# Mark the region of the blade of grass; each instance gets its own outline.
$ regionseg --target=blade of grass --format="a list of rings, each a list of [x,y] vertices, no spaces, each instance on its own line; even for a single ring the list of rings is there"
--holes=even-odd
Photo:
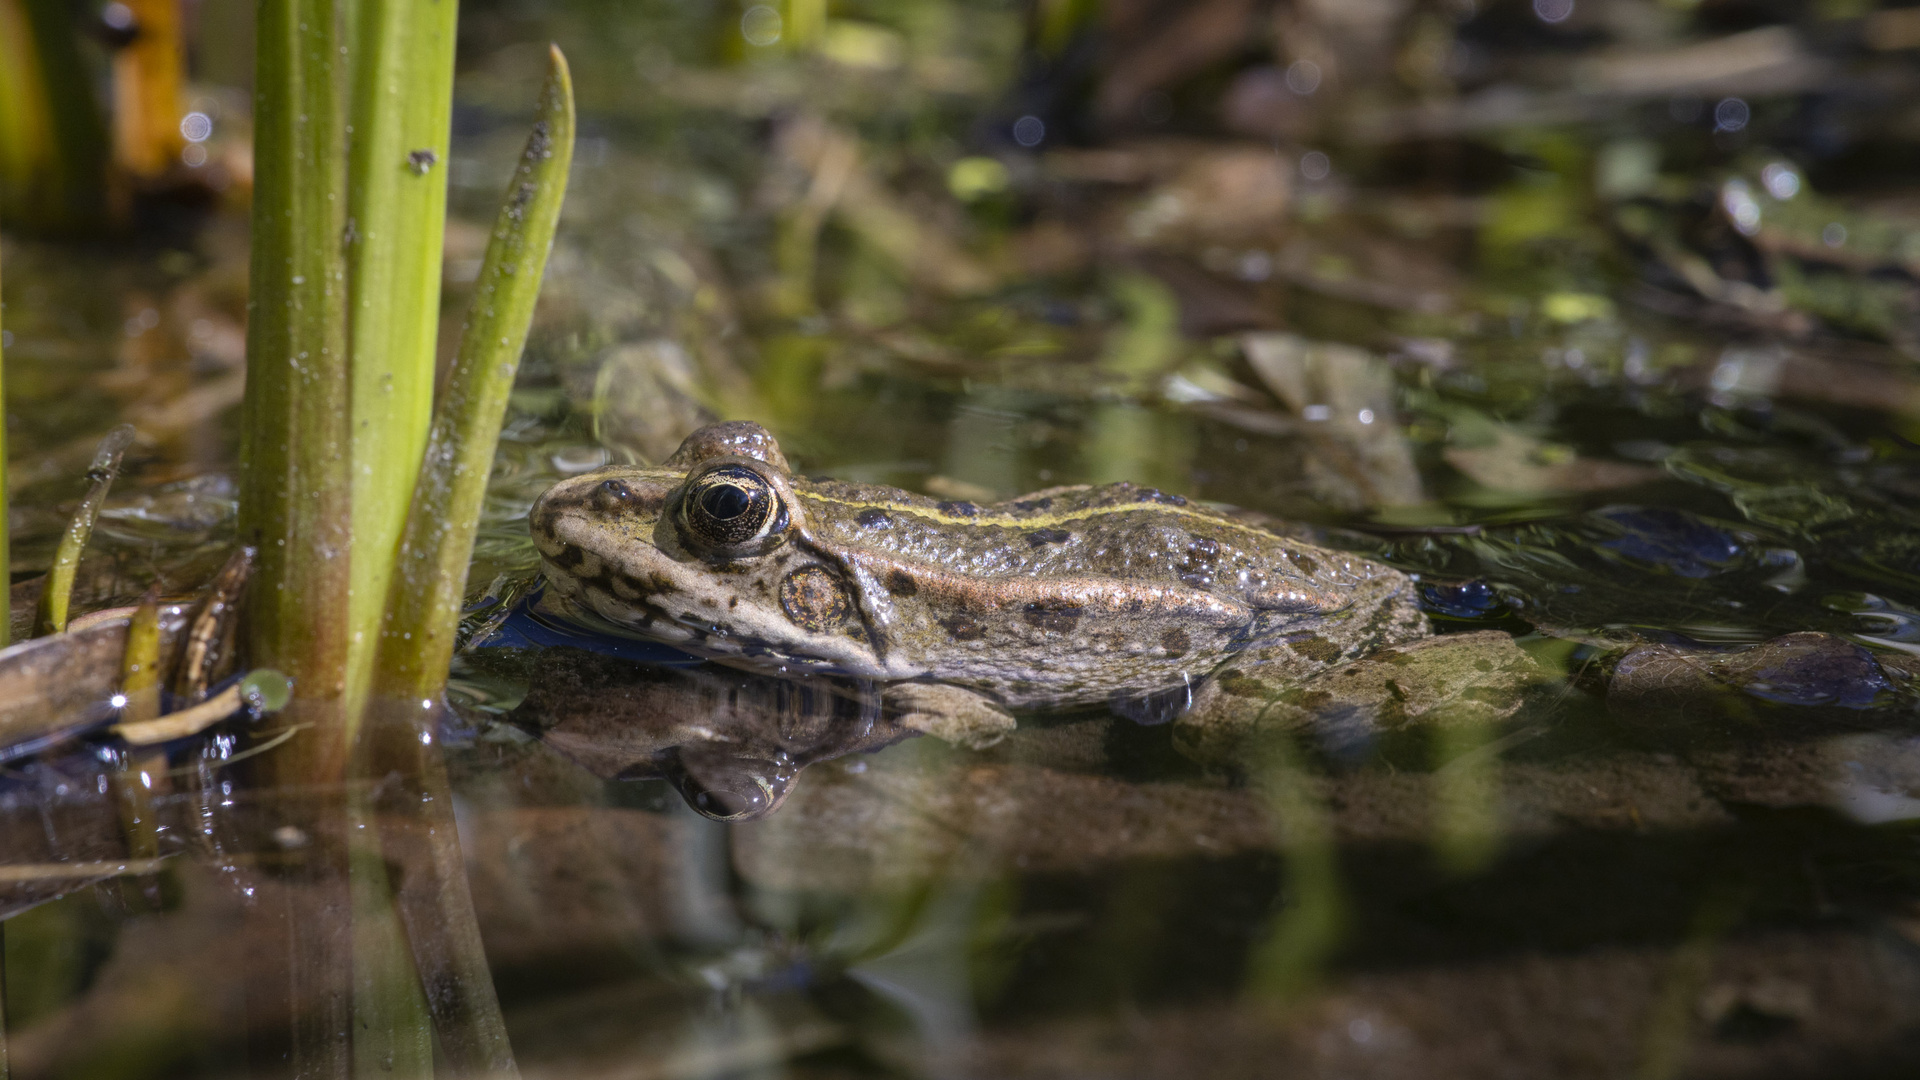
[[[101,507],[119,471],[123,455],[136,436],[131,425],[119,425],[103,438],[87,473],[90,486],[60,540],[40,598],[35,620],[34,637],[66,630],[73,582],[79,561],[89,541]]]
[[[573,96],[566,60],[554,47],[535,125],[494,228],[452,373],[440,398],[392,585],[375,668],[369,746],[375,775],[387,777],[381,808],[382,844],[390,862],[405,867],[395,897],[445,1055],[456,1075],[518,1077],[480,937],[453,817],[450,785],[433,732],[447,676],[472,548],[505,408],[528,331],[565,192],[574,142]]]
[[[349,328],[352,363],[352,507],[355,553],[349,609],[349,700],[357,704],[365,696],[391,576],[431,421],[440,297],[457,2],[453,0],[363,0],[357,11],[349,173]]]
[[[342,251],[346,204],[340,33],[337,0],[264,0],[257,13],[255,170],[246,387],[242,423],[240,540],[258,549],[258,562],[248,597],[250,661],[286,672],[295,682],[294,722],[318,722],[311,738],[298,740],[274,761],[305,781],[338,778],[346,758],[341,701],[345,688],[350,529],[349,380],[345,319],[345,262]]]

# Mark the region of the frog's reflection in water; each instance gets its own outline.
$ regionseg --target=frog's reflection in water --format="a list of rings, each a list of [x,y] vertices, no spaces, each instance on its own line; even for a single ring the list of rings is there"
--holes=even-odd
[[[871,683],[814,676],[787,678],[750,674],[709,664],[690,667],[644,664],[565,647],[548,650],[535,667],[526,698],[510,718],[559,752],[605,780],[667,779],[695,811],[714,820],[743,822],[776,811],[808,764],[879,749],[914,733],[895,724],[884,712],[879,688]]]

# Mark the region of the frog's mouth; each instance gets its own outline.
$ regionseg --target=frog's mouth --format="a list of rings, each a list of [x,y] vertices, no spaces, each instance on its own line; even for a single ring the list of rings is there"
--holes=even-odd
[[[815,656],[801,654],[750,634],[718,628],[688,615],[675,613],[647,597],[628,599],[612,596],[547,561],[543,568],[555,612],[563,618],[593,632],[658,642],[710,659],[773,675],[801,671],[817,674],[872,677],[870,673]]]

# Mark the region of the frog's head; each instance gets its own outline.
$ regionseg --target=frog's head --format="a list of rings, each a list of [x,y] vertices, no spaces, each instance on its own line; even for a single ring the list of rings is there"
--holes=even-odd
[[[866,676],[882,673],[862,623],[851,582],[839,562],[809,538],[804,507],[795,497],[787,463],[769,432],[755,423],[732,422],[702,427],[659,467],[612,466],[563,481],[544,493],[529,513],[530,530],[552,589],[562,598],[640,636],[757,667],[822,667]]]

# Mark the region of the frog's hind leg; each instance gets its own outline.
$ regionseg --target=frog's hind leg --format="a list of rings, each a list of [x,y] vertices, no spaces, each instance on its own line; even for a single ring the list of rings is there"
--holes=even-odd
[[[1432,631],[1417,602],[1414,583],[1401,573],[1383,569],[1353,590],[1350,603],[1338,611],[1304,618],[1297,614],[1263,613],[1250,632],[1251,643],[1224,666],[1278,687],[1295,686],[1322,671],[1388,648],[1428,637]]]
[[[1313,693],[1302,685],[1320,674],[1381,650],[1430,637],[1431,629],[1418,606],[1412,581],[1396,571],[1382,571],[1356,589],[1352,603],[1338,612],[1304,619],[1297,615],[1267,615],[1254,627],[1252,644],[1234,655],[1195,691],[1192,706],[1178,721],[1174,742],[1195,759],[1218,759],[1214,746],[1237,746],[1256,729],[1279,730],[1309,722]]]

